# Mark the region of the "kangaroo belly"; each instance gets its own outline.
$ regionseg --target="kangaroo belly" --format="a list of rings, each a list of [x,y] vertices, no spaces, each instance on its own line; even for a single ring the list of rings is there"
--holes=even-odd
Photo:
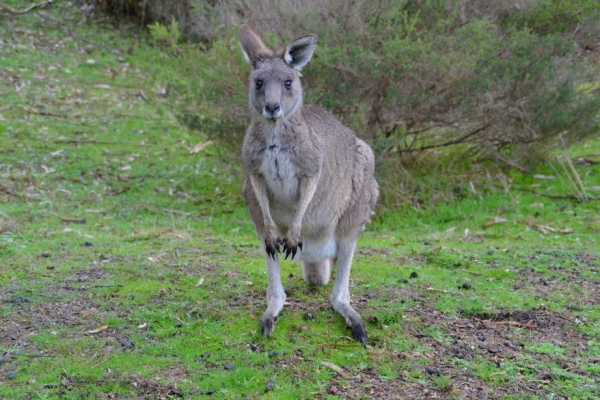
[[[311,263],[316,263],[336,257],[337,253],[337,246],[335,236],[332,235],[328,237],[315,239],[303,237],[303,247],[301,251],[300,249],[294,258],[294,260],[303,261]]]

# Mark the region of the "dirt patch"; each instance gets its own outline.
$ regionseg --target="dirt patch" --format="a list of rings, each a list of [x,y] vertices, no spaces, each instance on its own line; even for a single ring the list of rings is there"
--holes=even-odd
[[[37,332],[41,329],[47,330],[53,327],[75,327],[82,326],[87,323],[82,318],[83,315],[91,310],[97,309],[97,304],[92,300],[86,296],[81,296],[73,300],[64,302],[56,301],[46,302],[39,304],[33,304],[28,298],[16,297],[9,297],[3,301],[6,303],[12,303],[12,309],[8,318],[3,318],[4,322],[0,328],[0,345],[10,348],[15,347],[22,348],[32,346],[27,337]]]
[[[568,297],[574,305],[596,305],[600,304],[600,281],[585,279],[582,276],[582,270],[577,268],[568,268],[553,266],[552,265],[547,268],[551,270],[558,276],[550,275],[537,271],[533,268],[526,268],[519,270],[519,276],[515,281],[513,287],[514,291],[526,291],[533,294],[536,298],[548,301],[549,297],[558,293],[562,296]]]
[[[87,268],[78,270],[75,274],[66,281],[73,282],[86,282],[100,280],[107,278],[110,274],[103,268]]]

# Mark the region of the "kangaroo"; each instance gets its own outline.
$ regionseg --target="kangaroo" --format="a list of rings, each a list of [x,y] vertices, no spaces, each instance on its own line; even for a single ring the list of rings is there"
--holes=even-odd
[[[317,36],[309,35],[296,39],[281,53],[273,53],[247,25],[239,27],[239,41],[252,70],[249,79],[249,104],[251,120],[243,141],[242,156],[246,171],[243,192],[249,212],[264,248],[268,279],[267,308],[260,321],[265,338],[274,330],[276,319],[287,298],[280,277],[279,253],[302,262],[302,277],[311,285],[326,285],[329,281],[334,267],[337,262],[337,272],[330,300],[333,308],[343,316],[356,341],[367,347],[366,327],[361,317],[350,305],[349,281],[352,261],[358,238],[369,219],[378,198],[378,186],[374,176],[374,156],[370,147],[339,122],[334,116],[320,107],[304,104],[300,71],[310,60],[317,44]]]

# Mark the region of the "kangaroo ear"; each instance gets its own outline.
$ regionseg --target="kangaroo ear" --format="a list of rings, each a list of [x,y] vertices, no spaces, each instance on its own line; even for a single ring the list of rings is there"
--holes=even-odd
[[[250,62],[253,68],[256,68],[259,63],[272,56],[272,52],[268,49],[265,46],[259,37],[251,29],[248,25],[244,24],[240,26],[238,35],[239,41],[244,53],[245,58]]]
[[[297,69],[300,69],[306,65],[311,59],[317,43],[317,35],[308,35],[297,39],[288,45],[284,54],[284,60],[291,66]]]

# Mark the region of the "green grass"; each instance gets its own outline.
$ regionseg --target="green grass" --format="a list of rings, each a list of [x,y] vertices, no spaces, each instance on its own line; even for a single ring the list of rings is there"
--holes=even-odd
[[[600,319],[598,288],[600,211],[597,199],[584,204],[572,199],[541,197],[522,189],[559,197],[571,194],[563,182],[513,173],[509,190],[497,189],[498,177],[460,200],[428,209],[379,210],[359,242],[352,278],[352,301],[367,323],[370,347],[367,351],[353,342],[341,316],[327,304],[331,287],[311,288],[302,279],[297,264],[282,262],[283,283],[290,296],[273,335],[264,340],[257,322],[265,308],[266,276],[262,254],[240,192],[240,167],[222,162],[214,145],[193,156],[188,151],[205,139],[184,129],[172,114],[178,93],[167,99],[155,94],[175,76],[181,60],[169,59],[122,25],[119,30],[91,19],[83,25],[79,9],[61,2],[44,11],[4,17],[0,37],[6,38],[0,52],[0,270],[0,398],[138,398],[180,396],[188,398],[346,398],[424,397],[425,390],[446,398],[467,397],[464,381],[475,381],[480,395],[498,398],[547,398],[552,395],[583,399],[597,396]],[[574,164],[587,187],[599,186],[600,165]],[[598,153],[600,144],[594,141],[571,150],[573,158]],[[330,362],[344,369],[345,377],[321,363]],[[555,175],[547,165],[535,173]],[[303,319],[307,310],[317,313],[314,319]]]

